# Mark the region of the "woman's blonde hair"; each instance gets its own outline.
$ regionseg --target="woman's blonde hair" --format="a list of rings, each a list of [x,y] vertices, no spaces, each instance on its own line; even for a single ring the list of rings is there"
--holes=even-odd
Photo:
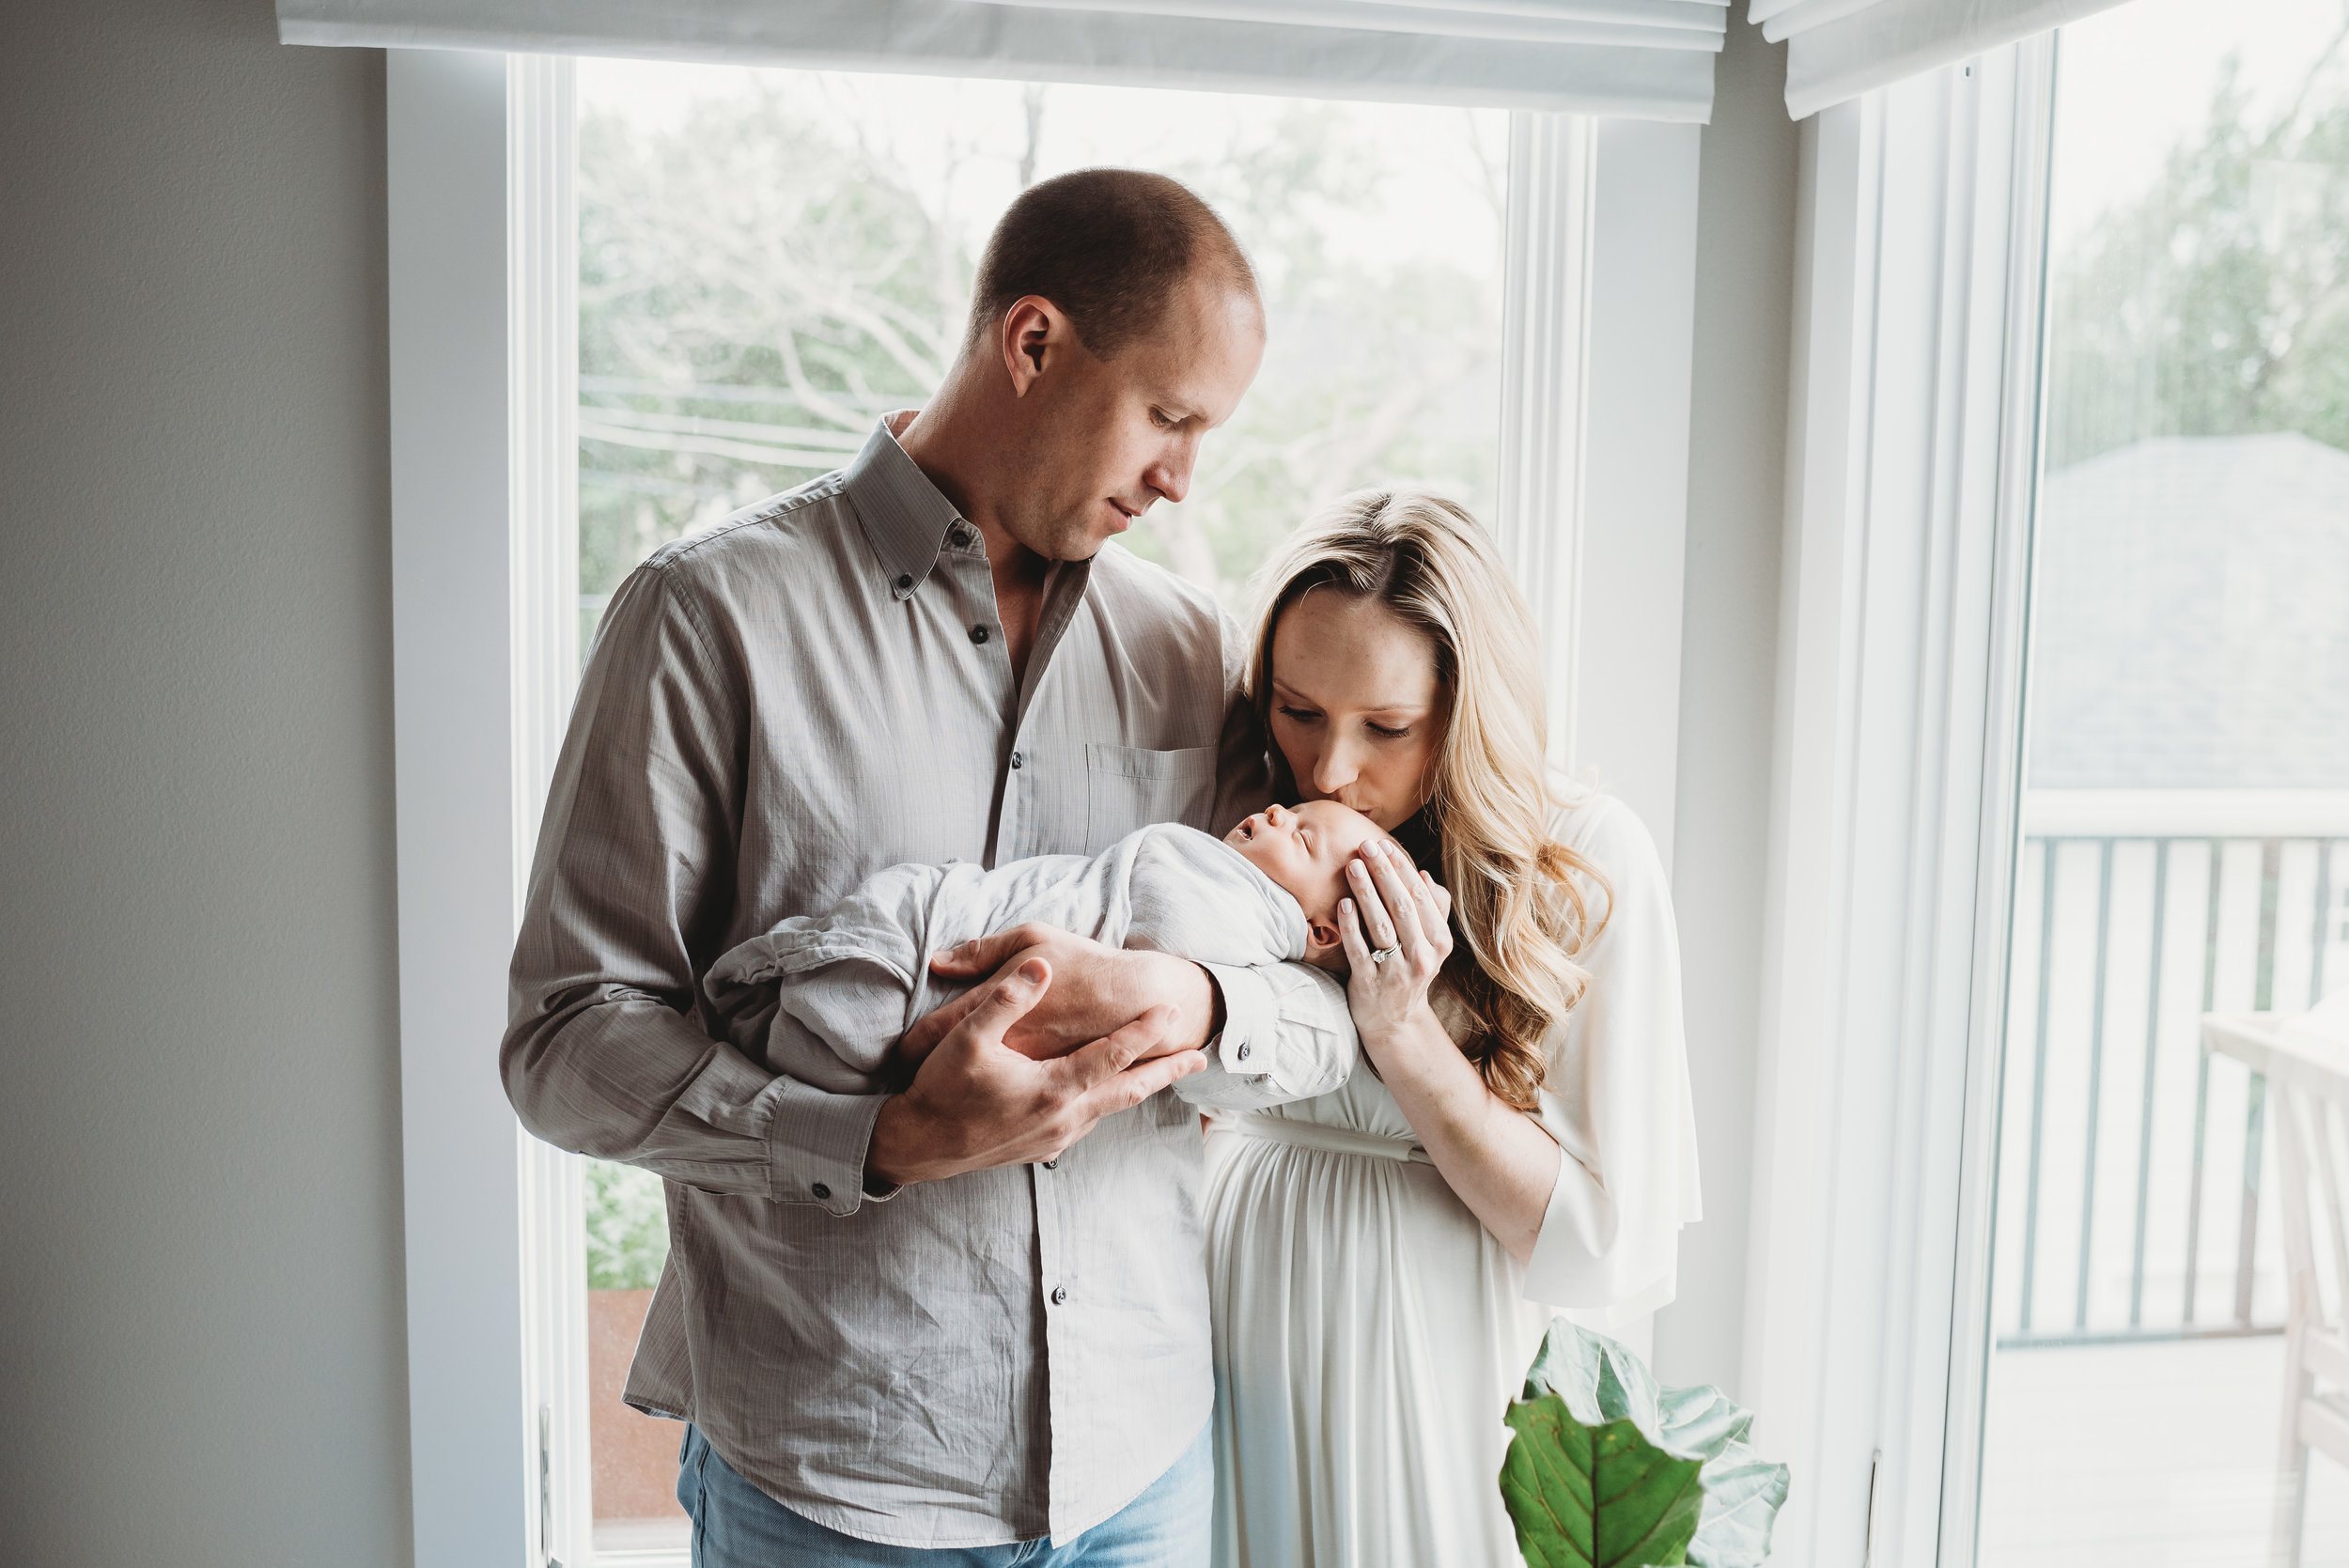
[[[1605,893],[1604,880],[1580,856],[1548,833],[1554,800],[1548,772],[1546,698],[1537,659],[1540,638],[1525,603],[1484,530],[1461,505],[1422,490],[1368,489],[1343,497],[1314,513],[1265,568],[1250,695],[1270,736],[1272,644],[1280,617],[1311,592],[1327,591],[1376,601],[1430,640],[1450,714],[1422,810],[1434,845],[1405,844],[1419,854],[1432,847],[1452,897],[1457,937],[1445,976],[1472,1018],[1472,1034],[1462,1046],[1493,1094],[1519,1110],[1533,1110],[1546,1074],[1545,1037],[1583,995],[1589,976],[1575,959],[1595,935],[1583,881]],[[1275,761],[1286,784],[1294,784],[1275,746]]]

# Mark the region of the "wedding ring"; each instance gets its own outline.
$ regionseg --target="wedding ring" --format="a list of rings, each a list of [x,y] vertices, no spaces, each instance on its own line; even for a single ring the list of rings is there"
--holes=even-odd
[[[1375,964],[1381,964],[1399,951],[1399,947],[1388,947],[1373,951],[1369,955],[1371,961]]]

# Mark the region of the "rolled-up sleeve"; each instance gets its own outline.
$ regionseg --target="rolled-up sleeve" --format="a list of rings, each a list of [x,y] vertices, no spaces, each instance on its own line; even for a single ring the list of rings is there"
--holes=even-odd
[[[1587,994],[1553,1034],[1539,1115],[1564,1153],[1525,1278],[1525,1296],[1548,1306],[1589,1312],[1595,1327],[1612,1327],[1670,1302],[1675,1291],[1678,1231],[1700,1218],[1696,1139],[1684,1038],[1679,956],[1667,877],[1645,826],[1621,802],[1605,800],[1580,809],[1581,831],[1573,845],[1605,878],[1610,891],[1605,927],[1580,958],[1590,976]]]
[[[586,670],[552,784],[510,973],[509,1024],[499,1053],[503,1081],[519,1118],[534,1135],[566,1149],[636,1165],[699,1189],[853,1211],[861,1201],[863,1160],[881,1096],[830,1094],[770,1072],[695,1021],[695,976],[714,954],[728,912],[742,800],[742,755],[748,700],[739,663],[713,635],[688,588],[657,563],[639,568],[614,596]]]

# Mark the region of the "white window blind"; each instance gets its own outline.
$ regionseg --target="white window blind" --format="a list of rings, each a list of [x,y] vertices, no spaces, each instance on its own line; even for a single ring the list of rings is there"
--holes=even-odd
[[[1047,81],[1061,81],[1556,111],[1696,123],[1710,117],[1714,61],[1726,29],[1728,0],[278,0],[280,39],[293,44],[460,48],[541,54],[593,54]]]
[[[1789,115],[1797,120],[1860,94],[2027,39],[2112,7],[2121,0],[1750,0],[1749,20],[1761,25],[1767,40],[1789,42],[1786,99]]]

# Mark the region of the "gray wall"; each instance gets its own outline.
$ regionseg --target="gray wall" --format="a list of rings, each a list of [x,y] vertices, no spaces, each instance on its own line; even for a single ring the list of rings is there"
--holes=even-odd
[[[1669,1382],[1712,1382],[1735,1394],[1741,1345],[1770,780],[1798,143],[1783,106],[1784,48],[1767,44],[1736,8],[1719,66],[1714,114],[1703,140],[1673,899],[1682,940],[1688,1047],[1703,1162],[1704,1221],[1683,1233],[1678,1300],[1657,1317],[1654,1364]]]
[[[268,0],[11,0],[0,9],[0,1560],[27,1568],[405,1564],[408,1542],[394,940],[381,57],[279,47]]]

